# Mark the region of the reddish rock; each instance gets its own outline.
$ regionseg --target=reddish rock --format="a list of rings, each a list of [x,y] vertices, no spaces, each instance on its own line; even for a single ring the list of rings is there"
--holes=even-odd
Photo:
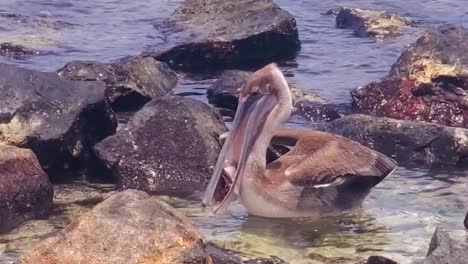
[[[0,233],[9,231],[27,220],[46,216],[52,208],[53,189],[48,177],[41,168],[37,159],[31,150],[14,147],[15,146],[0,145]]]
[[[443,26],[428,32],[423,36],[412,46],[402,53],[399,59],[393,66],[389,76],[352,91],[353,107],[356,112],[405,120],[417,120],[457,127],[468,127],[468,30],[460,26]]]

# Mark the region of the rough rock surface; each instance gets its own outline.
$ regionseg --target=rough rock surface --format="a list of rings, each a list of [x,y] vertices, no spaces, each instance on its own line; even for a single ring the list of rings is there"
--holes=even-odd
[[[441,166],[462,165],[468,165],[468,129],[449,127],[424,122],[412,121],[405,121],[380,117],[374,117],[366,115],[354,114],[333,121],[327,124],[325,129],[330,132],[336,133],[352,139],[394,158],[402,164],[408,164],[415,163]]]
[[[411,25],[411,21],[398,15],[389,13],[384,11],[378,11],[356,8],[340,7],[340,8],[328,11],[327,14],[336,14],[336,25],[338,28],[349,29],[353,29],[354,34],[359,37],[379,37],[379,38],[391,36],[401,35],[404,28]]]
[[[205,252],[203,238],[197,229],[181,214],[167,204],[157,200],[143,192],[134,190],[126,190],[112,195],[89,212],[81,216],[76,223],[70,225],[57,236],[44,240],[20,258],[18,264],[48,264],[52,263],[69,264],[165,264],[189,263],[198,264],[211,263],[211,257]]]
[[[115,117],[105,98],[105,84],[100,82],[82,82],[62,80],[56,73],[47,73],[24,69],[10,65],[0,64],[0,92],[1,96],[0,107],[0,142],[32,149],[37,156],[42,166],[50,176],[56,176],[65,169],[84,166],[92,152],[92,146],[97,142],[115,132],[116,122]]]
[[[34,50],[30,48],[10,43],[0,43],[0,56],[2,56],[14,58],[18,59],[19,58],[30,55],[39,54],[39,51]]]
[[[173,193],[179,195],[188,194],[205,188],[211,176],[220,148],[218,139],[220,134],[224,132],[224,125],[219,115],[209,106],[201,102],[192,99],[175,96],[167,96],[162,98],[151,101],[135,114],[127,124],[114,135],[100,142],[95,148],[97,155],[106,167],[111,169],[118,182],[118,186],[123,189],[139,189],[152,192],[163,193]]]
[[[88,61],[74,61],[67,64],[62,68],[57,71],[63,79],[74,80],[93,81],[100,80],[104,81],[107,86],[106,94],[114,109],[118,110],[123,109],[135,109],[139,108],[152,99],[156,99],[169,93],[175,87],[178,79],[176,73],[169,68],[165,63],[157,61],[151,57],[136,56],[122,59],[113,63],[103,63]]]
[[[467,262],[468,256],[468,247],[460,245],[451,239],[447,233],[439,228],[437,228],[432,238],[424,264],[439,264],[443,263],[458,264],[463,264]]]
[[[233,70],[228,70],[223,72],[216,82],[212,86],[207,89],[207,96],[210,103],[219,107],[232,110],[231,115],[233,115],[237,107],[239,93],[238,89],[245,84],[246,78],[252,73],[247,71]],[[312,93],[306,92],[294,86],[294,84],[290,84],[293,102],[293,114],[301,115],[315,121],[329,121],[340,117],[342,115],[333,107],[335,106],[325,104],[323,99],[317,95]]]
[[[166,35],[168,42],[171,46],[154,55],[157,59],[168,63],[171,67],[185,70],[198,71],[208,68],[226,68],[260,64],[293,57],[300,48],[300,43],[295,19],[291,14],[277,6],[272,0],[265,0],[261,1],[247,0],[226,1],[222,0],[187,0],[178,8],[174,12],[170,18],[160,25],[154,25],[167,34]]]
[[[0,145],[0,233],[6,232],[14,228],[28,219],[44,217],[51,211],[52,207],[53,189],[48,177],[41,168],[35,155],[31,150],[14,147],[15,146]]]
[[[420,120],[449,126],[468,127],[468,31],[461,26],[447,25],[430,31],[417,40],[417,42],[405,51],[393,66],[389,76],[379,81],[373,82],[352,92],[354,102],[353,107],[357,112],[406,120]]]

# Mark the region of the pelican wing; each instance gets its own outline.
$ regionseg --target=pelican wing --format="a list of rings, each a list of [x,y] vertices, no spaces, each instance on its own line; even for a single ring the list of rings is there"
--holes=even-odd
[[[316,131],[291,130],[291,138],[297,139],[295,147],[289,152],[273,163],[280,163],[284,171],[285,178],[293,185],[306,186],[329,184],[334,182],[339,178],[351,176],[367,176],[383,178],[393,171],[396,167],[396,162],[392,159],[380,153],[370,149],[354,141],[332,134]],[[287,138],[287,131],[283,129],[280,133],[283,139]],[[278,167],[278,164],[269,164],[271,168]]]

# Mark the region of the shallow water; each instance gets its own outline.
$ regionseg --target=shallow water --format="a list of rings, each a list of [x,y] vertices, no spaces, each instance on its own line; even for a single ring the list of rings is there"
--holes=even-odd
[[[334,261],[348,261],[375,254],[388,256],[404,263],[423,258],[435,226],[440,224],[450,231],[452,236],[462,241],[468,240],[461,222],[468,207],[466,192],[468,171],[430,171],[426,169],[400,168],[395,173],[372,191],[361,210],[338,217],[330,217],[318,221],[288,220],[276,221],[246,216],[242,208],[238,206],[231,209],[230,214],[215,217],[192,202],[172,199],[172,203],[186,212],[212,241],[243,252],[247,255],[276,255],[294,263],[330,263]],[[447,23],[461,23],[468,27],[468,7],[465,0],[439,0],[407,1],[400,0],[346,1],[276,0],[278,4],[292,13],[297,20],[303,48],[296,59],[281,63],[282,68],[300,87],[317,93],[330,102],[341,103],[350,101],[349,90],[385,75],[404,47],[415,40],[421,29]],[[179,4],[179,0],[152,0],[144,1],[122,0],[9,0],[0,2],[0,43],[11,41],[41,50],[44,54],[16,60],[0,57],[0,61],[40,70],[53,71],[74,59],[86,60],[107,61],[153,49],[165,44],[166,38],[157,28],[158,23]],[[339,5],[345,5],[391,11],[410,17],[418,23],[419,29],[402,37],[380,40],[354,37],[349,30],[335,29],[334,18],[322,13]],[[20,252],[43,238],[54,234],[71,220],[88,209],[101,198],[86,199],[91,190],[83,191],[85,203],[69,201],[76,193],[63,191],[68,203],[56,201],[57,207],[50,219],[30,222],[11,233],[0,237],[0,263],[8,263],[14,260]],[[205,101],[205,88],[213,82],[213,78],[200,81],[184,77],[176,92]],[[287,125],[311,127],[313,124],[298,117],[292,117]],[[110,189],[106,188],[100,190],[99,198]],[[69,187],[78,191],[81,187]]]

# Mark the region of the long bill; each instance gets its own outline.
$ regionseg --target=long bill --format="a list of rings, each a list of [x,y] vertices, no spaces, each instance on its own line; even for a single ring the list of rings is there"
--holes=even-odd
[[[235,115],[232,128],[228,135],[219,155],[214,172],[204,195],[203,204],[212,206],[215,213],[237,199],[239,195],[239,184],[247,161],[253,146],[261,131],[266,121],[268,115],[277,103],[276,97],[271,95],[254,94],[240,99],[238,108]]]

